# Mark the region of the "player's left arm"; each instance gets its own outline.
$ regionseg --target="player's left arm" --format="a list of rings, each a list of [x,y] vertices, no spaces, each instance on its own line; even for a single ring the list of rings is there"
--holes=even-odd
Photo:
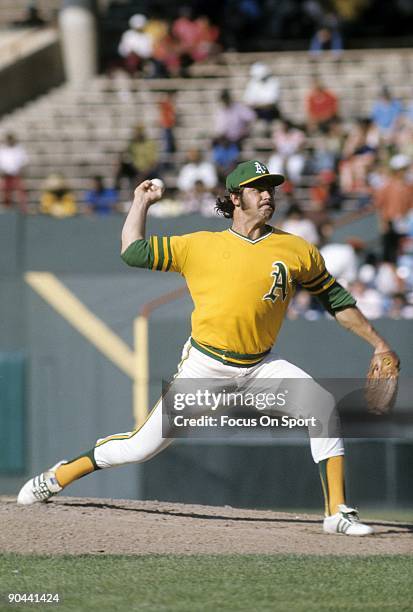
[[[354,333],[354,334],[368,342],[374,349],[374,354],[377,354],[389,352],[394,352],[389,344],[384,340],[373,326],[356,306],[338,310],[334,315],[337,322],[344,328]]]

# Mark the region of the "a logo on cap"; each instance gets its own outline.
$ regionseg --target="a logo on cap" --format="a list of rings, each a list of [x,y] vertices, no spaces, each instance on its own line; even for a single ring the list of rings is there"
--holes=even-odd
[[[256,174],[266,174],[268,173],[268,169],[264,165],[257,161],[255,163],[255,168]]]

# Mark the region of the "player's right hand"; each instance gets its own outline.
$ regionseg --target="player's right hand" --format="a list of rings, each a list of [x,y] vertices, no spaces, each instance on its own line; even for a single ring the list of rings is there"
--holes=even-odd
[[[161,187],[153,184],[151,180],[145,180],[137,186],[134,192],[134,201],[142,205],[150,206],[160,200],[163,194],[163,191]]]

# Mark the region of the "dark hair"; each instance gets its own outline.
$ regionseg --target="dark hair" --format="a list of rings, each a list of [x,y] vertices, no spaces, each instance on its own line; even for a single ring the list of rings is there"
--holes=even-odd
[[[227,219],[233,218],[234,206],[231,200],[230,195],[226,195],[223,197],[217,197],[216,202],[215,209],[219,215],[223,215]],[[237,191],[233,193],[238,193]]]

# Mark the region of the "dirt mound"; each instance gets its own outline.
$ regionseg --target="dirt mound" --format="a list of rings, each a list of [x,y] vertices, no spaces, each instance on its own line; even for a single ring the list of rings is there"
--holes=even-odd
[[[298,515],[280,512],[194,505],[153,501],[112,500],[60,497],[46,504],[38,504],[28,507],[17,506],[15,499],[4,497],[0,499],[0,552],[63,554],[138,554],[157,553],[204,554],[249,553],[349,554],[360,555],[413,553],[412,541],[413,525],[386,521],[370,522],[376,530],[376,536],[360,538],[322,534],[321,518],[315,515]]]

